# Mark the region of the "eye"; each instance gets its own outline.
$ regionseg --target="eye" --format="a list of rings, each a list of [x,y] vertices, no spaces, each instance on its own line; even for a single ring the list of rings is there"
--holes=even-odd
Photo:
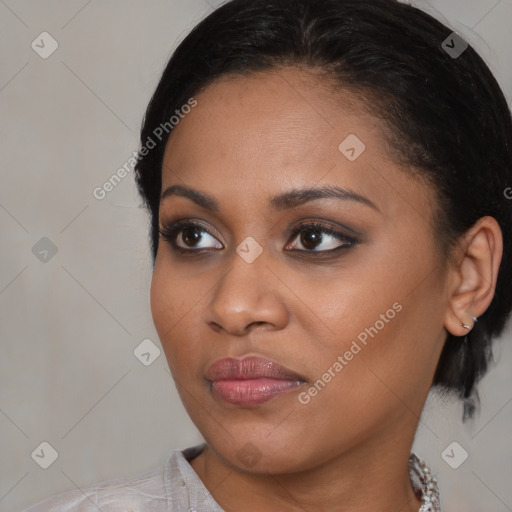
[[[203,249],[211,249],[209,248],[220,249],[224,248],[221,243],[204,227],[197,223],[186,220],[176,222],[176,223],[170,226],[165,226],[159,230],[160,235],[176,249],[180,252],[198,252]],[[208,237],[218,243],[213,247],[207,245],[205,246],[197,245],[205,239],[208,245]]]
[[[299,252],[320,253],[326,253],[346,249],[357,243],[357,239],[348,236],[326,225],[316,222],[311,222],[295,228],[291,235],[292,239],[298,238],[298,242],[303,248],[297,248],[291,243],[287,244],[286,249],[291,249]],[[212,233],[200,224],[185,219],[163,227],[159,231],[160,235],[171,244],[174,249],[181,253],[199,253],[203,250],[216,249],[223,249],[222,245]],[[213,240],[213,246],[208,244],[208,239]],[[202,241],[205,245],[200,245]]]
[[[292,236],[296,238],[299,234],[298,241],[305,249],[295,249],[304,252],[327,252],[349,248],[357,242],[353,237],[349,237],[335,230],[328,226],[315,222],[300,226],[293,231]],[[286,248],[294,247],[292,244],[288,244]]]

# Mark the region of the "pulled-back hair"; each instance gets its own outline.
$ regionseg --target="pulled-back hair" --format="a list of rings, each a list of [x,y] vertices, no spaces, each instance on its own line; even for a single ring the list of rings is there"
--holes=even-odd
[[[492,358],[492,339],[502,333],[512,306],[512,192],[512,123],[510,111],[503,93],[487,65],[470,45],[459,55],[448,52],[442,41],[448,40],[449,48],[462,43],[449,38],[453,31],[423,11],[395,0],[233,0],[225,3],[200,22],[177,47],[167,65],[146,110],[141,133],[142,150],[151,138],[153,149],[139,151],[135,177],[138,189],[150,214],[150,238],[154,266],[159,242],[158,222],[164,148],[170,134],[169,119],[196,95],[218,78],[230,74],[246,75],[290,65],[322,70],[332,87],[345,88],[358,94],[383,121],[394,159],[434,187],[437,197],[434,227],[440,255],[447,258],[464,233],[482,216],[494,216],[502,231],[504,246],[494,297],[468,336],[468,343],[449,332],[432,383],[445,391],[454,391],[465,401],[464,418],[471,417],[478,402],[476,383],[485,373]],[[155,138],[155,128],[166,125],[165,133],[161,128]]]

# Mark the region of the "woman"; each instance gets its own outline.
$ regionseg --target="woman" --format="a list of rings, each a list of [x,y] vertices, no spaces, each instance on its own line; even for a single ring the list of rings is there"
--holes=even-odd
[[[71,491],[43,502],[28,510],[162,510],[255,511],[393,510],[405,512],[441,511],[436,479],[411,450],[422,409],[432,386],[457,394],[465,402],[464,419],[472,417],[478,402],[476,384],[487,370],[492,341],[503,331],[511,306],[512,207],[506,188],[512,181],[512,123],[506,100],[491,72],[476,52],[451,30],[417,8],[391,0],[233,0],[220,7],[193,29],[171,57],[148,107],[143,124],[136,181],[150,215],[153,264],[151,303],[153,319],[184,406],[206,443],[171,453],[165,467],[130,479],[113,480],[81,492]]]

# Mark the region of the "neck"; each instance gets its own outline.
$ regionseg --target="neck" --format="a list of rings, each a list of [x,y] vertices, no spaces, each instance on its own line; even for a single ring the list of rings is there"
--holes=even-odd
[[[312,469],[296,473],[278,474],[253,474],[236,470],[229,466],[209,447],[191,462],[191,466],[218,503],[225,511],[243,510],[247,512],[266,511],[285,511],[294,512],[307,510],[313,512],[337,511],[350,512],[374,512],[378,510],[399,510],[403,512],[418,512],[422,501],[416,497],[410,484],[408,462],[417,420],[413,429],[410,424],[400,431],[384,432],[340,454],[335,454]]]

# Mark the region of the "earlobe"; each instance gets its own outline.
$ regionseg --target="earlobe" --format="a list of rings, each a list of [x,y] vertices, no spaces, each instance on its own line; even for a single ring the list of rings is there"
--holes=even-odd
[[[476,319],[486,311],[490,304],[494,295],[499,267],[501,262],[503,247],[502,233],[498,223],[493,217],[486,216],[479,219],[469,231],[465,234],[461,244],[458,248],[460,255],[452,272],[454,285],[450,291],[449,304],[444,325],[448,332],[456,336],[465,336],[472,328]]]

